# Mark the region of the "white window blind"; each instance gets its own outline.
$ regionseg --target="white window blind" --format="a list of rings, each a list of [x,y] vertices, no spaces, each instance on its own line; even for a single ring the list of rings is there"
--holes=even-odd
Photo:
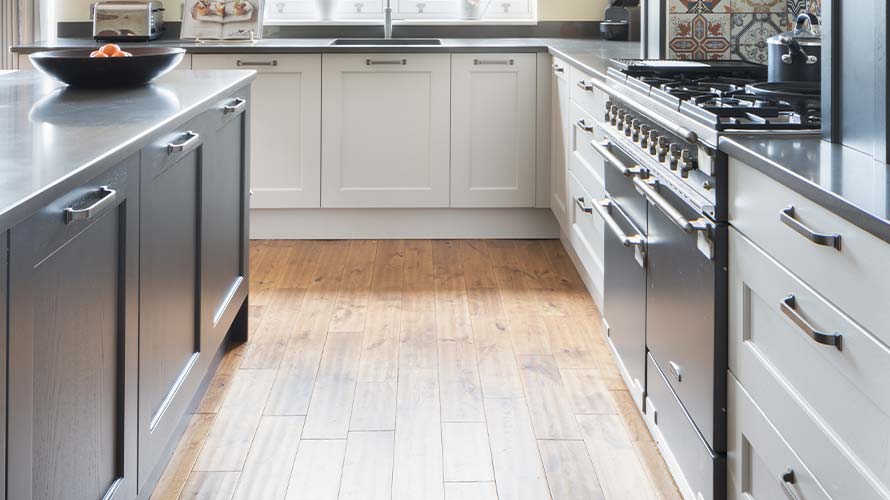
[[[460,12],[458,0],[391,0],[394,18],[410,20],[437,19],[460,19]],[[266,20],[299,22],[317,20],[316,0],[266,0]],[[534,0],[491,0],[481,20],[508,20],[512,19],[525,20],[534,18]],[[334,0],[338,2],[335,11],[335,19],[340,20],[382,19],[385,0]]]

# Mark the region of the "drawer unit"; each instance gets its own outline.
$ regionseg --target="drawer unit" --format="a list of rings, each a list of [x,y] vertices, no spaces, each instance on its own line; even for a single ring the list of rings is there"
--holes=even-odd
[[[602,185],[583,186],[575,175],[570,173],[569,178],[569,220],[571,227],[569,234],[569,239],[582,264],[594,283],[597,293],[594,297],[598,307],[602,308],[602,298],[604,290],[604,227],[602,219],[596,215],[591,207],[595,200],[601,200],[605,198],[605,192]]]
[[[602,155],[597,152],[593,143],[601,143],[603,139],[603,133],[600,127],[589,114],[585,112],[576,103],[570,103],[570,118],[569,141],[570,148],[569,163],[569,169],[578,179],[585,188],[590,189],[593,184],[604,187],[604,160]]]
[[[787,444],[735,378],[730,375],[728,384],[729,396],[728,402],[730,409],[728,427],[729,431],[727,460],[729,485],[728,496],[730,500],[771,500],[785,497],[801,500],[827,500],[831,498],[796,454]]]
[[[733,228],[730,239],[730,369],[797,453],[819,477],[825,478],[824,486],[834,498],[890,498],[890,463],[887,459],[886,436],[890,436],[890,393],[885,386],[890,374],[890,350],[758,248]]]
[[[675,479],[680,490],[685,497],[708,500],[724,498],[726,471],[725,458],[712,453],[683,408],[664,376],[651,356],[647,356],[647,383],[646,418],[653,435]]]
[[[805,282],[875,335],[885,344],[890,344],[890,308],[878,306],[880,297],[890,297],[890,261],[886,257],[890,244],[880,240],[743,163],[730,158],[729,178],[731,223],[740,231]],[[838,246],[834,246],[834,234],[839,235]]]
[[[598,78],[572,67],[570,73],[569,83],[570,83],[571,100],[582,108],[586,112],[598,120],[602,120],[605,111],[604,106],[604,94],[590,82],[594,78]]]

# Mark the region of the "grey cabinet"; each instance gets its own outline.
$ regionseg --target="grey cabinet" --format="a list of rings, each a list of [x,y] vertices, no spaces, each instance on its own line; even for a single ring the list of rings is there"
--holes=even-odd
[[[7,499],[113,499],[134,498],[136,491],[136,411],[138,259],[139,158],[137,154],[91,181],[69,192],[11,229],[9,237],[9,335],[8,400]]]
[[[201,381],[202,375],[198,365],[202,349],[200,342],[200,271],[201,179],[204,163],[203,129],[199,120],[163,136],[141,152],[140,260],[139,411],[139,480],[140,492],[152,474]]]

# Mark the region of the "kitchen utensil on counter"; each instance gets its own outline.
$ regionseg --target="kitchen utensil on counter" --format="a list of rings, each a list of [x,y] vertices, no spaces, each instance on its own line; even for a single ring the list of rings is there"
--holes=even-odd
[[[158,1],[114,0],[95,3],[92,8],[93,36],[95,40],[104,41],[130,42],[155,40],[163,34],[165,28],[163,18],[164,9],[162,3]]]
[[[41,52],[31,54],[30,59],[35,68],[47,75],[73,87],[88,88],[103,88],[128,87],[144,85],[174,69],[182,61],[186,51],[181,48],[127,48],[132,53],[132,57],[89,58],[93,48]]]
[[[639,0],[610,0],[609,5],[605,12],[605,20],[600,23],[600,31],[603,38],[607,40],[625,40],[636,41],[640,40],[641,14],[639,4]]]
[[[768,81],[773,82],[799,82],[803,81],[816,82],[821,81],[821,29],[817,15],[810,13],[803,13],[797,17],[794,30],[776,35],[767,39],[769,60]]]

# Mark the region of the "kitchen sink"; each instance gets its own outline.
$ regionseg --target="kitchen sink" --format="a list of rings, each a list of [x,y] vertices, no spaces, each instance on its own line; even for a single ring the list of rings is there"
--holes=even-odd
[[[442,45],[441,39],[423,38],[394,38],[390,39],[380,38],[345,38],[343,39],[336,39],[329,45],[338,46],[438,46]]]

